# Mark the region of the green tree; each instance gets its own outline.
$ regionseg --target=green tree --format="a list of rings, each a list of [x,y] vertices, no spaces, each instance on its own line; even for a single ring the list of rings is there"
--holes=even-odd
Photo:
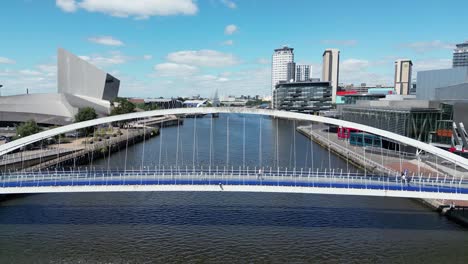
[[[116,98],[112,103],[113,107],[111,111],[111,115],[118,115],[122,114],[131,113],[135,111],[135,104],[129,101],[125,98]]]
[[[84,107],[86,108],[80,108],[78,112],[75,116],[75,122],[81,122],[94,119],[98,116],[94,108],[88,107]],[[86,135],[88,135],[92,133],[93,131],[93,127],[87,127],[80,130]]]
[[[90,107],[86,107],[84,108],[80,108],[78,112],[75,116],[75,122],[81,122],[94,119],[98,116],[94,108]]]
[[[15,139],[17,139],[31,135],[37,133],[41,131],[41,129],[34,120],[30,120],[20,125],[16,128],[16,134]]]

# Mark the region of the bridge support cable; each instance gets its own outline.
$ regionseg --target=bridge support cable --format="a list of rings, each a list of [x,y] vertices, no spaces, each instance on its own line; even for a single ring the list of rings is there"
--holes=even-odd
[[[107,138],[107,149],[108,147],[107,152],[108,152],[107,157],[107,171],[111,170],[110,169],[110,160],[112,145],[112,140],[110,136],[108,140]]]
[[[179,155],[179,140],[180,134],[179,136],[180,132],[180,123],[179,121],[177,125],[176,146],[176,167],[178,167]]]
[[[194,117],[193,132],[192,156],[192,170],[195,171],[195,157],[196,139],[196,132],[197,116],[195,115]]]
[[[126,143],[125,150],[124,167],[124,173],[128,172],[127,171],[128,155],[128,149],[129,133],[130,133],[129,130],[129,126],[127,123],[126,136]]]
[[[381,136],[380,139],[380,145],[381,155],[380,153],[381,157],[381,161],[382,171],[382,177],[385,173],[384,168],[386,168],[384,164],[383,146],[383,140]]]
[[[43,156],[43,144],[44,140],[42,139],[41,138],[40,145],[40,151],[39,160],[39,164],[42,164]],[[39,172],[43,171],[42,170],[40,165],[39,168]],[[6,162],[5,165],[6,167]]]
[[[212,161],[213,155],[212,151],[213,153],[213,115],[210,115],[210,134],[209,151],[209,171],[211,174]]]
[[[310,154],[311,158],[311,168],[313,171],[314,167],[314,151],[313,149],[314,143],[312,139],[313,135],[313,122],[311,122],[310,125],[310,148],[311,156]]]
[[[362,133],[362,143],[363,143],[362,147],[363,151],[364,165],[364,176],[367,177],[367,168],[366,151],[366,144],[365,140],[364,133]]]
[[[143,140],[142,153],[141,166],[141,170],[144,170],[145,151],[146,137],[146,122],[144,119],[143,124]]]
[[[227,116],[227,120],[226,137],[226,165],[228,168],[229,164],[229,116]]]
[[[279,170],[280,165],[279,158],[279,135],[278,122],[279,118],[276,117],[275,119],[276,123],[275,130],[276,130],[275,147],[275,154],[276,166]]]
[[[331,170],[331,151],[330,147],[331,143],[330,138],[330,125],[327,125],[327,138],[328,154],[328,166],[330,172]]]
[[[92,169],[93,165],[94,158],[94,154],[96,146],[96,142],[93,142],[93,144],[91,154],[90,163],[89,161],[90,166],[90,170]],[[93,131],[93,141],[96,136],[96,126],[94,126]]]
[[[57,168],[60,163],[60,152],[61,138],[61,134],[59,134],[58,137],[57,153],[57,164],[55,165]],[[22,171],[23,169],[23,164],[22,165]],[[23,163],[23,161],[21,162]]]
[[[243,162],[243,169],[245,169],[245,142],[246,144],[245,139],[245,135],[246,137],[245,133],[246,123],[245,116],[243,116],[243,160],[242,158]]]
[[[258,149],[259,153],[259,164],[260,170],[262,167],[262,122],[263,118],[261,116],[259,119],[259,151]]]
[[[399,159],[400,169],[400,173],[404,172],[403,171],[402,158],[401,148],[401,144],[399,142],[398,147],[399,145],[399,151],[398,149],[399,153]]]
[[[350,146],[349,141],[350,137],[350,133],[348,130],[347,134],[348,135],[344,138],[346,150],[346,169],[348,173],[350,172],[349,167],[349,158],[350,150],[349,152]]]
[[[76,149],[75,149],[73,153],[74,153],[73,158],[73,170],[77,169],[76,168],[76,159],[77,157],[76,152],[80,151]],[[78,131],[76,129],[75,132],[75,142],[77,142]]]
[[[293,123],[293,153],[294,169],[295,169],[297,165],[296,160],[297,162],[296,149],[296,121],[294,118]]]
[[[309,144],[306,144],[305,147],[306,147],[305,151],[304,166],[305,167],[307,167],[309,165],[308,161],[308,157],[310,150]]]

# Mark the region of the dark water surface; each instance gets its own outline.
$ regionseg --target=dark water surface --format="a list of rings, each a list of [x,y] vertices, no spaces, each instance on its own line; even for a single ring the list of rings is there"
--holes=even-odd
[[[468,263],[468,231],[409,199],[297,194],[214,193],[169,193],[118,193],[46,194],[22,196],[0,203],[0,263],[166,263],[170,262],[209,263],[370,263]],[[291,122],[274,120],[246,117],[245,166],[276,166],[278,152],[280,166],[346,169],[355,170],[315,144],[312,156],[310,141],[295,133]],[[179,154],[175,151],[177,143],[177,127],[165,128],[161,137],[151,139],[145,143],[129,147],[127,166],[134,167],[174,164],[191,167],[192,163],[209,165],[210,118],[197,120],[194,146],[194,120],[188,120],[179,129]],[[244,165],[243,144],[244,116],[229,117],[229,144],[226,115],[213,120],[212,166],[240,166]],[[106,160],[95,161],[93,166],[125,166],[125,150]],[[230,151],[226,153],[228,143]]]

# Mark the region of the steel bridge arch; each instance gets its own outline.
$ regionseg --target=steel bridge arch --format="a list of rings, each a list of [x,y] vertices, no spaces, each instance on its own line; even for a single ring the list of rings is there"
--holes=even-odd
[[[451,162],[458,166],[468,170],[468,160],[460,156],[433,146],[429,144],[394,133],[380,129],[356,123],[333,118],[299,113],[275,110],[248,108],[222,107],[200,107],[198,108],[182,108],[158,110],[132,113],[101,118],[68,125],[48,130],[10,142],[0,146],[0,156],[1,156],[25,146],[57,135],[88,127],[114,122],[158,116],[169,115],[196,114],[216,114],[220,113],[235,114],[248,114],[268,116],[278,118],[302,120],[353,128],[366,132],[394,140],[405,145],[411,146]]]

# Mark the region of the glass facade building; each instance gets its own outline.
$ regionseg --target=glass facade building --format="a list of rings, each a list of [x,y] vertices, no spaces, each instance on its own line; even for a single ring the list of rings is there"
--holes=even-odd
[[[445,126],[443,120],[452,120],[453,110],[451,105],[445,104],[441,104],[439,108],[400,108],[370,107],[362,107],[356,106],[344,107],[342,110],[342,119],[348,121],[354,122],[378,128],[428,143],[432,142],[431,134],[441,129],[440,126]]]
[[[295,112],[308,113],[312,114],[322,110],[330,110],[332,107],[331,96],[332,98],[332,88],[329,82],[284,82],[277,84],[273,94],[273,107],[278,110],[282,110]]]
[[[382,98],[386,98],[384,94],[351,94],[349,95],[344,95],[342,99],[344,104],[353,105],[355,104],[359,101],[366,101],[377,100]]]
[[[455,50],[454,48],[453,57],[453,67],[467,67],[468,65],[468,41],[465,42],[460,44],[457,44]]]

